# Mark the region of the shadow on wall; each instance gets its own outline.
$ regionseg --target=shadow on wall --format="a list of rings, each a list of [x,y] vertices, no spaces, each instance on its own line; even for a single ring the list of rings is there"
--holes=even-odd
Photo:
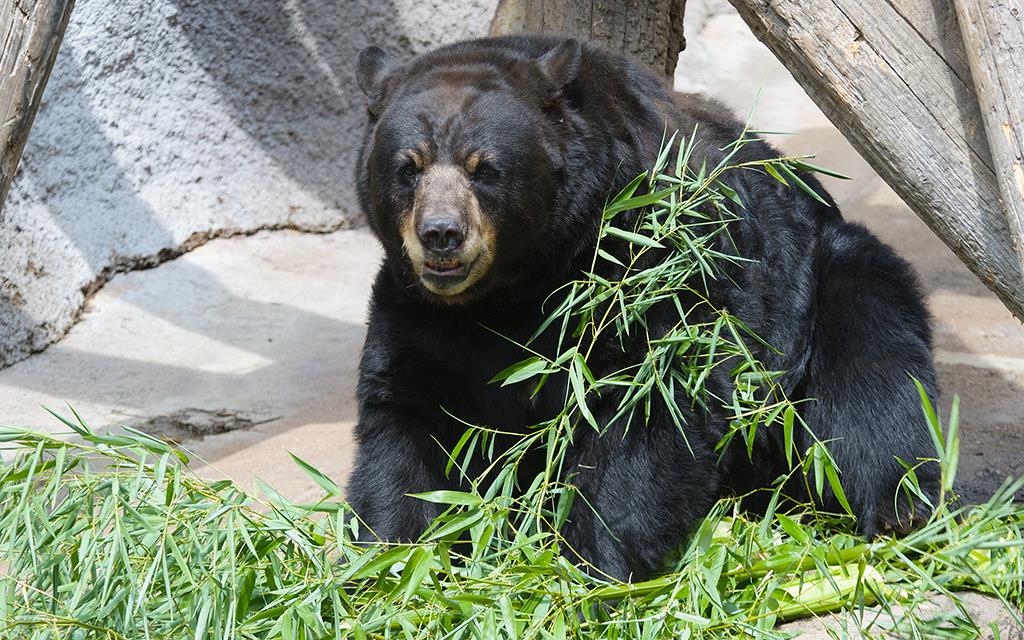
[[[131,247],[132,255],[144,255],[174,244],[174,238],[150,203],[139,196],[135,182],[118,156],[117,144],[107,136],[107,123],[101,122],[86,95],[76,91],[67,91],[60,110],[68,118],[64,124],[76,134],[60,162],[37,162],[34,156],[25,159],[31,181],[28,197],[45,207],[46,213],[72,246],[67,247],[83,258],[90,270],[97,274],[110,265],[112,247]],[[75,46],[70,46],[60,61],[62,84],[80,87],[87,82],[87,76],[75,54]],[[146,164],[141,171],[151,174],[153,169]]]
[[[267,155],[284,174],[334,207],[355,210],[351,195],[355,160],[366,112],[362,95],[354,80],[354,62],[357,52],[370,41],[363,31],[352,28],[363,23],[369,8],[361,3],[326,0],[230,0],[214,3],[203,0],[174,0],[178,8],[167,21],[186,37],[189,46],[226,105],[233,122]],[[74,121],[62,123],[77,132],[75,145],[65,151],[67,162],[32,164],[32,182],[49,187],[32,195],[47,205],[50,214],[96,274],[109,265],[111,249],[122,255],[145,256],[176,245],[175,235],[160,219],[161,202],[150,203],[139,197],[139,181],[164,170],[139,157],[143,166],[122,167],[121,150],[132,139],[110,140],[108,129],[119,124],[101,122],[84,92],[69,90],[61,111],[74,114]],[[79,56],[79,45],[71,41],[60,61],[61,84],[68,88],[85,86],[93,77],[82,66],[102,64],[91,51]],[[389,1],[373,6],[383,17],[396,11]],[[392,33],[389,37],[409,48],[407,37]],[[218,131],[207,133],[211,145],[216,145]],[[85,215],[81,212],[109,212],[105,215]]]
[[[187,39],[196,59],[216,85],[238,127],[247,133],[284,172],[329,203],[351,201],[353,173],[365,115],[364,97],[354,81],[354,65],[358,51],[372,43],[386,48],[401,57],[410,57],[418,49],[404,32],[399,12],[408,13],[402,2],[315,0],[228,0],[212,3],[207,0],[173,0],[179,13],[173,19]]]

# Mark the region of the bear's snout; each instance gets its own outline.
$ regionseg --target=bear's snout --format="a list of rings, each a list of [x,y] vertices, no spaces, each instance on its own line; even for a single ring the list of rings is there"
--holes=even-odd
[[[461,301],[461,295],[484,276],[492,263],[496,233],[488,217],[484,215],[466,174],[460,167],[446,164],[428,166],[418,179],[413,205],[401,225],[402,242],[411,266],[425,289],[434,295],[443,297],[448,303]]]
[[[440,213],[424,217],[417,226],[417,234],[420,241],[427,250],[441,254],[450,254],[457,250],[463,243],[466,237],[466,227],[459,216],[452,214]]]

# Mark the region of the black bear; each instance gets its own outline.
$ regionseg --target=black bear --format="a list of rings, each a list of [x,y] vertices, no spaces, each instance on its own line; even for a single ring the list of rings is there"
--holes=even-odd
[[[373,288],[367,337],[360,365],[357,463],[347,491],[353,509],[378,538],[389,540],[416,539],[438,512],[437,506],[406,494],[460,486],[456,474],[446,474],[447,455],[469,423],[512,431],[543,422],[563,408],[564,388],[550,382],[533,398],[533,385],[489,385],[493,374],[525,357],[520,347],[542,323],[544,299],[591,264],[604,204],[625,185],[654,164],[666,131],[698,132],[700,156],[714,166],[743,129],[719,104],[698,95],[675,94],[633,60],[575,40],[536,36],[514,36],[457,43],[400,63],[373,46],[358,57],[357,79],[368,99],[368,122],[357,171],[360,204],[387,254]],[[845,493],[865,535],[905,529],[914,517],[895,499],[904,467],[935,456],[912,375],[935,397],[929,319],[911,267],[862,227],[845,221],[813,175],[801,174],[804,181],[829,201],[827,205],[758,171],[742,171],[729,183],[743,201],[731,237],[748,263],[708,293],[774,348],[756,352],[770,370],[784,371],[787,396],[808,401],[799,405],[802,418],[828,446],[840,470]],[[745,450],[719,457],[714,448],[725,432],[724,416],[713,409],[687,418],[688,447],[665,412],[654,410],[646,427],[598,436],[592,429],[581,429],[568,456],[575,483],[589,504],[577,500],[562,532],[580,557],[607,574],[627,580],[650,575],[720,497],[768,485],[787,468],[777,436],[764,435],[750,458]],[[631,354],[620,351],[646,347],[614,343],[594,353],[589,365],[595,370]],[[938,465],[922,461],[916,473],[924,492],[937,494]],[[737,162],[778,156],[768,144],[758,141],[742,147]],[[615,398],[600,398],[591,410],[599,422],[615,412]],[[835,496],[825,491],[824,506],[838,509]],[[553,350],[542,335],[533,348]]]

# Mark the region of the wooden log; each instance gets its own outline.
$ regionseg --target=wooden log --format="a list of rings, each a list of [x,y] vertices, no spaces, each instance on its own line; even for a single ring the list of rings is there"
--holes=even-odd
[[[950,4],[933,0],[730,0],[754,33],[779,58],[818,105],[876,171],[1018,318],[1024,319],[1024,291],[1021,266],[1014,249],[1007,220],[1000,207],[999,189],[973,84],[962,62],[968,59],[959,36],[955,12]]]
[[[0,55],[0,211],[5,200],[19,161],[73,7],[74,0],[7,0],[0,3],[0,34],[3,34]]]
[[[1024,270],[1024,0],[955,0],[955,6],[992,157],[1002,203],[1021,265]]]
[[[674,72],[680,51],[684,48],[683,25],[685,0],[500,0],[490,31],[491,36],[525,32],[536,33],[544,32],[557,33],[595,42],[610,49],[630,54],[644,62],[661,75],[671,77]]]

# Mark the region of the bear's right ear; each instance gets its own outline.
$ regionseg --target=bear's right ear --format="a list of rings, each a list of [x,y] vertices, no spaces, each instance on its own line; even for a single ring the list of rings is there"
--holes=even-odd
[[[560,90],[575,80],[580,68],[582,53],[582,47],[579,41],[571,38],[565,40],[542,56],[538,61],[541,72],[554,85],[556,89]]]
[[[360,88],[368,97],[375,92],[384,76],[397,65],[393,57],[377,46],[368,46],[360,51],[357,57],[356,78]]]
[[[356,73],[356,79],[360,88],[369,99],[369,109],[372,114],[377,115],[379,111],[380,103],[384,97],[383,84],[384,79],[398,64],[394,58],[379,47],[369,46],[360,51],[357,58]]]

